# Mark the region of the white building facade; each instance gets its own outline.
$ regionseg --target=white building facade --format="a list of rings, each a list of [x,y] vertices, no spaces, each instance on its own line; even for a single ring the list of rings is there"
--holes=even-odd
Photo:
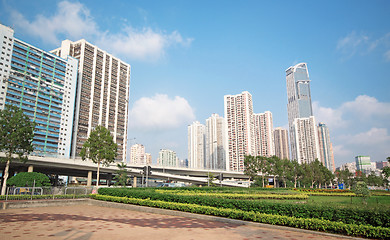
[[[188,126],[188,162],[189,168],[198,169],[204,169],[205,167],[205,129],[206,129],[205,125],[201,124],[201,123],[197,121],[192,124]]]
[[[226,166],[226,158],[225,156],[226,152],[224,144],[225,132],[224,118],[216,114],[212,114],[212,116],[206,120],[206,146],[205,169],[216,169],[225,170]]]
[[[300,164],[313,162],[317,159],[320,160],[320,152],[318,138],[318,134],[314,116],[307,118],[298,118],[294,119],[293,128],[295,132],[294,134],[295,138],[294,140],[296,145],[296,159]]]
[[[130,65],[124,62],[112,55],[82,39],[75,42],[68,40],[63,41],[60,48],[50,51],[56,55],[62,57],[69,55],[79,60],[78,75],[78,82],[76,98],[73,132],[72,151],[72,158],[79,156],[82,146],[88,138],[90,133],[96,126],[101,125],[107,128],[113,136],[114,140],[118,145],[118,152],[117,161],[126,161],[126,157],[128,108],[130,77]]]
[[[275,155],[274,139],[273,134],[273,126],[272,113],[269,111],[264,112],[266,113],[253,114],[254,122],[255,145],[255,155],[258,156],[263,156],[270,157]]]
[[[280,127],[274,129],[274,137],[275,155],[280,159],[289,159],[289,153],[288,136],[287,129],[284,129]]]
[[[226,165],[226,170],[231,171],[244,171],[244,159],[246,155],[254,155],[255,151],[254,126],[253,119],[253,109],[252,96],[249,92],[245,91],[240,94],[234,95],[224,95],[224,101],[225,127]]]
[[[173,151],[168,149],[161,149],[159,153],[158,161],[157,162],[159,166],[170,167],[178,167],[178,159],[176,155],[176,152]]]
[[[320,153],[320,157],[321,161],[325,167],[327,167],[330,171],[334,172],[335,170],[334,157],[333,151],[332,144],[330,140],[330,136],[328,127],[323,123],[319,123],[317,128],[318,130],[318,134]]]
[[[145,147],[141,144],[135,144],[131,146],[130,151],[130,164],[135,165],[148,165],[146,164],[146,160]]]

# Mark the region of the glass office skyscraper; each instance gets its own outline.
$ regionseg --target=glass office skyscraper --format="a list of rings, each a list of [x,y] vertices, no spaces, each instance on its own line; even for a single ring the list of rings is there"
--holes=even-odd
[[[319,151],[318,139],[312,108],[310,86],[310,82],[308,70],[306,63],[301,63],[290,67],[286,71],[286,79],[288,103],[287,102],[290,139],[291,151],[291,159],[296,160],[301,163],[304,162],[309,162],[316,158],[320,160]],[[308,133],[312,133],[309,139],[304,136],[297,136],[296,133]],[[305,121],[296,121],[296,119],[305,119]],[[302,124],[310,121],[311,124]],[[314,128],[312,129],[305,129],[307,128]]]

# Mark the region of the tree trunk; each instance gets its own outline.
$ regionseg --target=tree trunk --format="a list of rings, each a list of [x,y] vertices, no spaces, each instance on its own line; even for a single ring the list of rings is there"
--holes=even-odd
[[[96,188],[97,187],[99,186],[99,181],[100,167],[100,160],[98,163],[97,176]]]
[[[282,181],[284,182],[284,188],[288,187],[286,185],[286,180]]]
[[[262,176],[262,183],[263,189],[265,187],[264,176]]]
[[[297,186],[297,178],[294,178],[294,188],[298,187]]]
[[[4,172],[3,181],[1,193],[1,195],[5,195],[6,191],[6,184],[8,177],[9,173],[7,172],[9,172],[9,168],[10,162],[9,158],[8,158]]]

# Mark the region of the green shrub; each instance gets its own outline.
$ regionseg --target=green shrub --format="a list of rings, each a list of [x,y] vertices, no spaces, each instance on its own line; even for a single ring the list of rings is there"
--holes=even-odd
[[[321,206],[301,204],[282,203],[261,201],[257,200],[246,200],[228,199],[197,195],[188,196],[163,193],[159,193],[152,189],[126,189],[104,188],[99,188],[99,194],[122,197],[157,200],[168,202],[172,202],[193,204],[222,208],[238,209],[243,211],[278,215],[301,218],[315,218],[333,221],[338,221],[349,224],[354,224],[352,223],[376,226],[390,227],[390,210],[377,211],[351,208],[340,208],[332,206]]]
[[[49,177],[44,174],[36,172],[21,172],[7,180],[7,185],[11,186],[22,187],[33,187],[35,180],[35,187],[50,186],[50,181]]]
[[[252,211],[245,211],[237,209],[210,207],[212,206],[203,206],[195,204],[178,203],[174,202],[168,202],[157,200],[120,197],[101,195],[91,195],[92,198],[99,200],[109,201],[146,206],[153,207],[189,212],[193,213],[204,214],[256,222],[293,227],[297,228],[343,234],[351,236],[386,239],[390,238],[390,229],[388,228],[368,226],[366,225],[348,224],[326,220],[306,218],[307,219],[292,217],[269,214],[259,213]]]

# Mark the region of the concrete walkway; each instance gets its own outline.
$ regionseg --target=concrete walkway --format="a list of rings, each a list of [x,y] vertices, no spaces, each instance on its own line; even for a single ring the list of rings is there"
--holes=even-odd
[[[216,221],[209,218],[188,217],[188,212],[185,217],[178,214],[169,215],[147,212],[154,209],[149,208],[145,211],[122,209],[117,207],[109,207],[86,204],[80,204],[71,206],[57,206],[10,209],[0,210],[0,240],[7,239],[58,239],[81,240],[106,239],[112,240],[117,239],[130,239],[134,240],[139,239],[167,240],[174,239],[199,239],[203,240],[210,239],[220,240],[271,239],[345,239],[345,237],[331,234],[319,234],[315,232],[260,224],[246,224],[241,221],[232,220],[222,221]]]

